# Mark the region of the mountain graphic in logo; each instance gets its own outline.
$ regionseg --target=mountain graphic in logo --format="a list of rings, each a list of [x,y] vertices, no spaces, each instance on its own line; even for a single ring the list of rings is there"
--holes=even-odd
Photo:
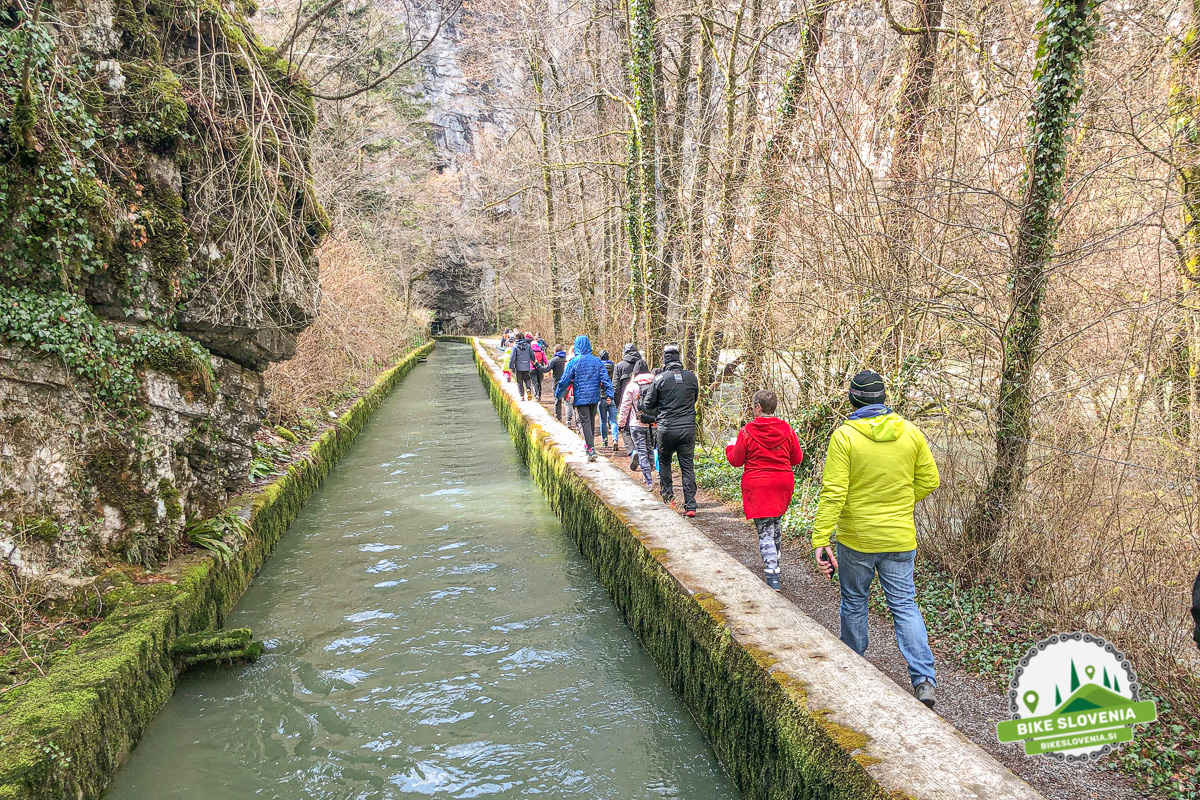
[[[1080,688],[1055,710],[1054,714],[1065,714],[1083,711],[1121,707],[1131,704],[1132,700],[1097,684],[1087,684]]]

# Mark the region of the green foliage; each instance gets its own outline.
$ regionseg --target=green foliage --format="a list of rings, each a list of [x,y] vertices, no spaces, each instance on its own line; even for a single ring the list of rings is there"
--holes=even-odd
[[[126,80],[125,93],[129,99],[125,103],[125,122],[122,133],[126,139],[141,138],[153,149],[166,149],[191,138],[186,129],[188,121],[188,108],[183,98],[181,80],[169,69],[155,61],[126,62],[122,67]]]
[[[249,479],[253,481],[278,474],[277,463],[286,461],[288,457],[287,451],[282,448],[256,441],[254,445],[254,457],[251,461],[249,472]]]
[[[113,325],[97,316],[81,297],[62,291],[41,293],[33,288],[0,288],[0,339],[55,357],[73,374],[91,383],[99,400],[114,410],[128,412],[140,403],[140,382],[136,367],[144,365],[160,370],[211,391],[214,381],[210,354],[201,345],[175,332],[140,326],[121,338]]]
[[[235,513],[227,513],[222,515],[189,522],[185,530],[186,537],[193,546],[214,552],[223,563],[228,564],[234,553],[234,546],[229,543],[230,537],[240,544],[251,534],[251,528],[245,520]]]
[[[54,60],[56,45],[47,26],[33,24],[22,11],[0,10],[0,82],[4,87],[4,102],[0,103],[0,146],[8,152],[0,164],[0,218],[6,234],[0,242],[0,274],[12,281],[16,277],[54,286],[67,286],[82,273],[94,273],[107,267],[101,252],[101,236],[96,232],[98,212],[104,205],[106,194],[97,177],[95,157],[103,130],[80,96],[63,90],[64,82],[79,80],[73,70],[64,75]],[[29,97],[22,93],[22,77],[27,65],[31,76]]]
[[[1198,800],[1200,796],[1200,773],[1195,766],[1200,757],[1200,718],[1181,715],[1168,698],[1158,696],[1143,684],[1139,695],[1142,700],[1152,700],[1157,704],[1158,720],[1148,725],[1136,727],[1135,740],[1109,759],[1109,766],[1139,777],[1155,794],[1180,800]]]

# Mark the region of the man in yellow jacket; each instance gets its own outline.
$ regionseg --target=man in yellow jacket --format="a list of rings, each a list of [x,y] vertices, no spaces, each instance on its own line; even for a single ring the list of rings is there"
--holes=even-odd
[[[935,701],[936,674],[925,623],[915,600],[914,565],[916,549],[914,505],[938,487],[939,475],[928,444],[920,430],[887,407],[883,379],[870,370],[858,373],[851,381],[849,398],[856,411],[833,433],[828,449],[812,542],[819,568],[828,576],[840,566],[841,604],[841,640],[862,656],[868,648],[868,596],[876,571],[894,621],[899,649],[908,663],[915,696],[931,708]],[[836,528],[836,554],[829,542]]]

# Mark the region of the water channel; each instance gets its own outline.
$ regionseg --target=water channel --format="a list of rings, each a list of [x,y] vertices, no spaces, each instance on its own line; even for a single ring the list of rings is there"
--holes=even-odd
[[[250,627],[268,643],[268,653],[254,666],[189,674],[114,780],[109,800],[158,798],[336,800],[414,797],[682,798],[732,800],[737,796],[697,727],[618,615],[604,590],[533,484],[490,405],[466,345],[442,344],[404,380],[300,515],[226,624]]]

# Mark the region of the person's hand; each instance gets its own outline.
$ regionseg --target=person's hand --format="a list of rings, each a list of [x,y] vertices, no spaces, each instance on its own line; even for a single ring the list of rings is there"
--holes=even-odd
[[[832,546],[816,547],[814,553],[818,567],[825,577],[830,577],[838,565],[834,549]]]
[[[735,446],[737,441],[737,437],[735,436],[728,440],[727,445],[728,446]]]

